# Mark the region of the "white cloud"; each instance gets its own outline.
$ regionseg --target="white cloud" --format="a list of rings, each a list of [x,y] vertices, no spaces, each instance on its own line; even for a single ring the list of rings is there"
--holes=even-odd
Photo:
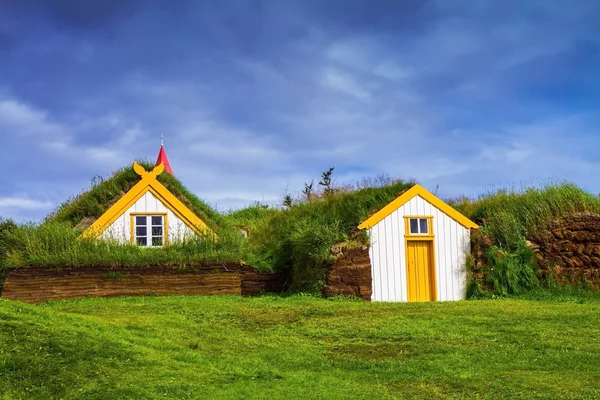
[[[323,82],[325,86],[335,90],[364,100],[368,99],[371,95],[370,91],[363,85],[359,84],[357,80],[351,75],[342,71],[330,68],[326,68],[323,74]]]
[[[61,126],[48,120],[47,112],[10,98],[0,98],[0,127],[14,137],[49,137],[55,135],[63,135],[63,130]]]
[[[40,201],[22,197],[0,197],[0,209],[25,209],[30,210],[45,209],[49,209],[54,205],[50,202],[46,201]]]
[[[400,58],[393,49],[388,48],[379,41],[369,37],[361,37],[359,38],[338,40],[325,49],[325,58],[330,61],[344,68],[355,71],[359,71],[368,75],[372,75],[394,81],[403,81],[408,79],[413,75],[413,71],[400,63]]]

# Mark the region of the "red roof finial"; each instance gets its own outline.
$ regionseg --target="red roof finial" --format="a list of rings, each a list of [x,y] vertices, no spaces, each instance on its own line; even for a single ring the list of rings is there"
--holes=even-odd
[[[158,165],[162,162],[164,165],[166,173],[167,172],[172,175],[173,175],[173,173],[165,151],[164,149],[163,136],[161,133],[161,145],[160,149],[156,163],[156,165]]]

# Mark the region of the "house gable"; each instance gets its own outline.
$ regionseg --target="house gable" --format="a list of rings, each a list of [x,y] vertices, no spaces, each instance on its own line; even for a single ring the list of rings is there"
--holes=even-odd
[[[147,171],[135,161],[133,167],[135,171],[142,179],[135,185],[112,206],[99,218],[81,234],[82,237],[98,237],[143,196],[149,192],[159,200],[164,206],[175,214],[186,225],[193,231],[199,234],[204,233],[213,233],[210,228],[163,185],[155,178],[165,170],[164,164],[160,163],[151,171]]]
[[[360,229],[370,229],[399,208],[416,196],[419,196],[446,214],[467,229],[479,227],[479,226],[466,217],[418,184],[417,184],[405,192],[362,223],[357,227]]]

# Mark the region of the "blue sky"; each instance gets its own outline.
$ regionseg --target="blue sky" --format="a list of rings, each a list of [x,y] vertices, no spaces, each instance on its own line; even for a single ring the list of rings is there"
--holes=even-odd
[[[474,196],[498,187],[542,184],[550,180],[569,180],[592,192],[600,193],[600,2],[581,0],[569,3],[554,1],[352,1],[348,0],[250,1],[5,0],[0,2],[0,137],[2,144],[0,187],[0,216],[23,220],[39,220],[63,201],[86,188],[94,175],[105,175],[140,158],[156,159],[162,133],[174,173],[197,195],[223,211],[258,201],[278,203],[284,190],[294,192],[332,165],[339,183],[383,173],[402,178],[413,178],[445,198],[463,194]]]

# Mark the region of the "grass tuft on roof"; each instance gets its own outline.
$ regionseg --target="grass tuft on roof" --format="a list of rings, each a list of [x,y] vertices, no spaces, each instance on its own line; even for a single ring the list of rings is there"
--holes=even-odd
[[[115,171],[109,179],[95,178],[89,190],[71,198],[61,205],[53,212],[47,216],[45,222],[68,223],[74,228],[80,231],[84,230],[103,214],[136,184],[141,180],[140,176],[133,170],[133,166],[128,166]],[[162,184],[213,230],[218,230],[223,224],[222,216],[204,202],[190,192],[178,179],[164,172],[157,177],[158,181]],[[138,163],[150,172],[155,166],[147,161],[142,161]]]

